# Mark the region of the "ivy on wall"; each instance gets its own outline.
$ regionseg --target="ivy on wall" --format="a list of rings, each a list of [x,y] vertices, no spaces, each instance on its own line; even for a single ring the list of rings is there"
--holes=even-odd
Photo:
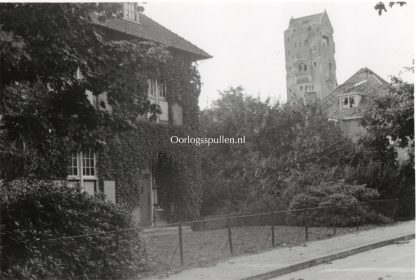
[[[200,88],[200,79],[196,66],[182,57],[178,56],[169,59],[161,72],[167,85],[167,99],[170,106],[176,102],[183,107],[183,125],[179,126],[158,124],[146,121],[138,121],[129,129],[125,130],[103,129],[101,133],[104,144],[98,154],[97,168],[101,186],[104,180],[115,180],[117,188],[116,198],[118,203],[123,203],[130,209],[138,207],[140,199],[140,183],[144,172],[148,167],[156,177],[156,182],[159,187],[159,201],[163,209],[167,210],[172,220],[184,220],[198,217],[201,202],[200,163],[198,148],[191,144],[170,143],[171,136],[186,137],[197,136],[199,127],[198,116],[199,112],[198,99]],[[169,118],[172,121],[172,113],[170,109]]]
[[[122,6],[118,3],[88,4],[84,3],[46,4],[20,3],[3,4],[0,13],[0,52],[1,56],[0,99],[0,162],[9,162],[0,166],[0,178],[7,180],[22,178],[53,179],[66,179],[69,169],[69,160],[72,152],[89,149],[98,152],[98,172],[101,179],[113,179],[117,181],[118,200],[132,207],[138,203],[138,178],[142,169],[151,164],[153,169],[161,169],[159,176],[163,191],[162,200],[166,205],[172,201],[178,206],[175,214],[179,219],[197,215],[199,202],[199,163],[197,150],[193,147],[168,144],[171,134],[195,134],[198,130],[198,97],[200,89],[199,75],[188,54],[156,43],[135,39],[123,33],[105,28],[97,22],[104,22],[111,17],[122,15]],[[167,98],[170,105],[168,115],[172,121],[172,105],[176,103],[182,106],[183,127],[175,127],[172,122],[165,126],[137,120],[139,116],[149,114],[151,119],[162,112],[158,106],[150,103],[147,95],[148,79],[165,80],[167,87]],[[106,102],[99,102],[98,109],[91,105],[86,89],[96,95],[106,92]],[[166,158],[170,166],[155,168],[162,161],[157,158]],[[107,103],[111,106],[111,114],[101,108]]]
[[[201,200],[200,179],[200,163],[197,148],[188,144],[173,144],[169,142],[172,134],[183,138],[194,133],[189,128],[181,127],[164,126],[146,122],[142,122],[134,129],[118,133],[108,130],[104,132],[106,143],[98,155],[98,171],[101,185],[103,180],[115,180],[117,187],[117,202],[126,204],[128,209],[133,209],[139,205],[140,197],[140,185],[143,170],[150,168],[155,175],[159,188],[159,198],[162,208],[168,210],[172,208],[172,202],[175,206],[172,219],[186,219],[198,217]]]

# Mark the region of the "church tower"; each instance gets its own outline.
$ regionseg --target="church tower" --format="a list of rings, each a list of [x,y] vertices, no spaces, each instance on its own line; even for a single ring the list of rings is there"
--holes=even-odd
[[[291,18],[288,29],[284,32],[286,67],[287,101],[290,103],[296,100],[302,100],[306,103],[316,102],[318,99],[322,100],[332,92],[337,87],[336,72],[336,65],[334,56],[335,52],[335,46],[333,38],[333,29],[326,11],[322,13],[298,18]]]

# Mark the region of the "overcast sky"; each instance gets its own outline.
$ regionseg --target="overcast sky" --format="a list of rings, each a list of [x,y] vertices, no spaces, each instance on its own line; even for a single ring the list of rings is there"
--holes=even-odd
[[[146,14],[158,22],[201,48],[214,57],[199,63],[199,69],[203,84],[200,100],[200,108],[205,108],[218,98],[218,92],[233,86],[243,86],[249,95],[260,96],[262,100],[268,97],[273,101],[286,101],[285,64],[283,34],[291,17],[299,17],[322,12],[326,9],[333,27],[336,52],[335,57],[337,65],[336,72],[338,83],[342,83],[362,67],[368,67],[388,81],[390,75],[399,75],[403,66],[410,66],[414,58],[415,8],[413,2],[403,7],[394,7],[380,17],[374,9],[378,0],[367,2],[326,2],[240,1],[200,1],[194,2],[176,1],[172,2],[150,1],[144,4]],[[405,80],[413,79],[413,75],[405,74]]]

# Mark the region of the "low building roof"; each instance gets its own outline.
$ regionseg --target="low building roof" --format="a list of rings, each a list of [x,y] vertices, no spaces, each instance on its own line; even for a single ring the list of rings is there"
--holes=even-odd
[[[322,101],[323,105],[326,107],[329,117],[338,119],[355,118],[361,117],[364,110],[368,108],[370,100],[376,96],[384,95],[389,92],[389,84],[383,79],[368,68],[362,68],[358,71],[346,81],[338,87]],[[355,95],[361,95],[361,99],[358,107],[346,108],[340,108],[339,98],[342,96],[348,96],[348,94]]]
[[[180,36],[161,25],[144,14],[140,13],[140,18],[139,22],[135,22],[115,17],[107,19],[104,21],[99,21],[97,18],[93,19],[96,24],[142,39],[156,42],[191,54],[195,60],[199,60],[211,58],[212,56]]]

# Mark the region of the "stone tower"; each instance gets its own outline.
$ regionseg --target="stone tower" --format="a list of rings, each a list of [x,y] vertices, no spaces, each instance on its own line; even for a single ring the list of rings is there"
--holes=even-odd
[[[314,102],[319,99],[322,100],[332,92],[337,87],[336,72],[336,65],[334,56],[335,52],[335,46],[333,38],[333,30],[326,11],[322,13],[298,18],[291,18],[288,29],[284,33],[286,65],[287,100],[289,103],[300,99],[307,103]]]

